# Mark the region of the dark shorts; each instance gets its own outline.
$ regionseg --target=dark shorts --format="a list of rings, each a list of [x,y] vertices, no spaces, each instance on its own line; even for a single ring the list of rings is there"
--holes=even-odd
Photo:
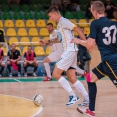
[[[33,64],[27,64],[27,67],[35,67],[35,65]]]
[[[101,62],[97,67],[92,70],[92,71],[98,78],[99,79],[104,78],[102,77],[108,76],[115,86],[117,87],[117,61],[116,59],[114,63],[114,60],[110,62],[105,61]]]

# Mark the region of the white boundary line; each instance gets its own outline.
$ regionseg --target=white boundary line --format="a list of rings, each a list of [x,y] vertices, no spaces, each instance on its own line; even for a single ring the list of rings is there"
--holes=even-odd
[[[15,96],[4,94],[0,94],[1,95],[6,95],[6,96],[18,98],[27,100],[32,102],[32,100],[26,98]],[[33,115],[29,117],[34,117],[38,115],[43,109],[43,108],[44,107],[40,106],[39,110]]]
[[[23,82],[14,78],[13,79],[18,82]]]

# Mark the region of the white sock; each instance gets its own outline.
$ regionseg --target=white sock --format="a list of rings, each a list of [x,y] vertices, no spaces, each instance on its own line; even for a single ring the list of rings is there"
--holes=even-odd
[[[58,81],[64,89],[68,92],[69,96],[73,96],[76,97],[76,96],[71,87],[68,81],[62,76]]]
[[[83,70],[78,67],[76,67],[76,72],[82,75],[84,74],[85,70]]]
[[[83,85],[78,79],[74,84],[73,84],[77,91],[78,91],[82,94],[85,99],[85,100],[89,101],[89,97],[88,94]]]
[[[45,69],[48,77],[51,78],[52,77],[51,74],[50,67],[49,63],[44,63]]]

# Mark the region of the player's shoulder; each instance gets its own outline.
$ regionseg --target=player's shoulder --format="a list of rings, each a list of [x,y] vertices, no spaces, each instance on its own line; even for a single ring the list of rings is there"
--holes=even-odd
[[[64,22],[69,21],[71,21],[69,19],[62,17],[61,17],[60,21]]]

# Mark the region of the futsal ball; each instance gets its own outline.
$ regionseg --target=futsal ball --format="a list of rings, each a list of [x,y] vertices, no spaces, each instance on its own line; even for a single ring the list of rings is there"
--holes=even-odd
[[[36,106],[38,106],[42,105],[43,99],[43,97],[41,95],[37,94],[33,97],[33,101]]]

